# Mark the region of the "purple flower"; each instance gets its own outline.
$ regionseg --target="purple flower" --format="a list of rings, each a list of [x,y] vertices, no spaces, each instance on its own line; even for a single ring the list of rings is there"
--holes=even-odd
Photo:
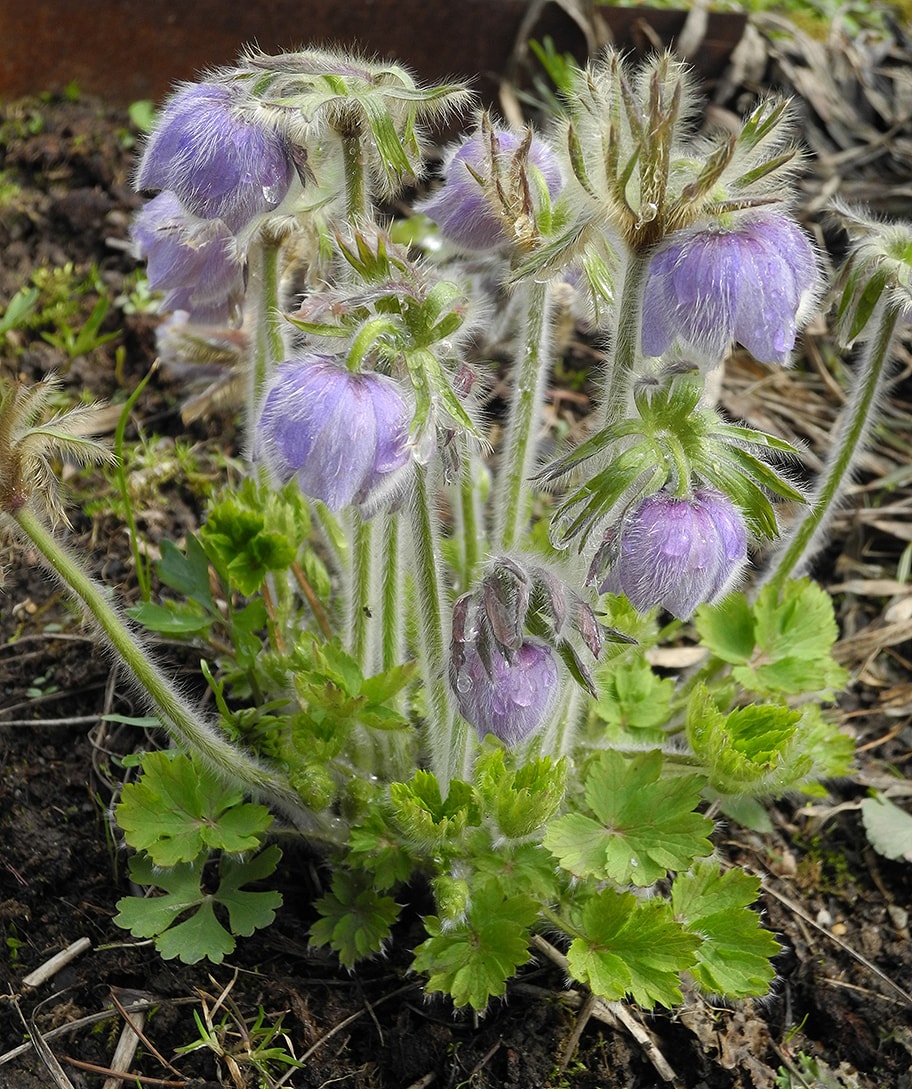
[[[714,489],[701,488],[685,499],[661,491],[645,498],[627,516],[621,527],[618,555],[601,588],[602,592],[624,593],[637,609],[644,610],[659,606],[681,619],[687,619],[699,604],[715,601],[728,590],[740,575],[747,561],[747,536],[743,517],[727,497]]]
[[[234,234],[257,216],[273,209],[285,198],[295,171],[287,144],[280,134],[245,117],[234,108],[232,89],[217,83],[187,83],[170,98],[145,148],[136,177],[137,189],[171,190],[192,213],[207,219],[221,219]]]
[[[502,179],[509,179],[509,159],[521,145],[522,138],[507,130],[494,130],[495,162],[491,163],[491,135],[483,128],[451,154],[444,168],[444,185],[427,200],[418,206],[419,210],[436,222],[444,236],[466,250],[483,251],[499,248],[509,241],[504,218],[498,211],[497,195],[479,182],[472,172],[487,180],[493,167]],[[562,187],[561,172],[555,155],[549,146],[537,138],[532,138],[526,161],[540,171],[553,199]]]
[[[296,476],[302,491],[335,512],[351,504],[371,506],[394,489],[411,460],[409,431],[412,413],[395,380],[377,373],[352,373],[335,357],[312,354],[280,364],[268,391],[258,425],[254,455],[263,460],[277,480],[284,483]]]
[[[155,290],[166,292],[162,309],[186,311],[194,321],[205,323],[225,321],[236,312],[244,293],[244,271],[235,248],[233,235],[223,221],[202,219],[189,214],[173,192],[164,192],[146,204],[136,215],[131,227],[131,235],[139,256],[146,259],[149,284]]]
[[[460,712],[467,722],[475,727],[481,740],[488,733],[493,734],[507,745],[512,746],[524,740],[545,724],[555,705],[559,692],[559,672],[552,650],[545,644],[527,638],[514,652],[506,651],[494,643],[491,648],[489,669],[473,642],[455,644],[450,666],[450,678]]]
[[[820,282],[817,258],[806,233],[792,220],[775,212],[759,212],[740,220],[734,229],[711,228],[675,233],[650,261],[643,303],[642,346],[646,356],[660,356],[676,342],[714,364],[720,360],[732,340],[737,340],[761,362],[786,363],[796,340],[797,329],[815,301]]]

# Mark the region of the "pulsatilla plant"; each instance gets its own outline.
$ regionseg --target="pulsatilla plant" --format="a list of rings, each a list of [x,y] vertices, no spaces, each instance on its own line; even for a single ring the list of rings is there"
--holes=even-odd
[[[850,766],[851,744],[825,712],[848,677],[830,653],[838,632],[828,595],[804,574],[866,435],[889,369],[892,340],[911,307],[912,229],[842,212],[853,244],[838,283],[837,329],[845,342],[861,342],[856,384],[830,461],[809,493],[791,479],[787,442],[726,418],[707,395],[706,380],[735,341],[764,364],[785,365],[824,291],[824,261],[795,215],[792,182],[798,153],[787,101],[763,99],[733,133],[706,133],[686,70],[668,55],[633,70],[612,52],[579,72],[548,132],[514,131],[485,114],[448,154],[409,221],[386,224],[377,207],[426,176],[424,125],[467,104],[461,86],[419,87],[403,69],[318,50],[271,57],[255,53],[178,90],[160,113],[135,177],[150,199],[134,220],[133,241],[168,314],[160,328],[162,360],[221,359],[246,420],[248,480],[222,492],[183,549],[167,543],[157,572],[167,595],[132,610],[141,625],[196,640],[217,711],[207,719],[170,685],[132,626],[45,527],[41,436],[18,423],[32,401],[6,392],[0,419],[0,491],[4,523],[29,538],[95,617],[102,635],[125,661],[175,745],[143,757],[141,778],[125,786],[115,815],[135,854],[130,870],[154,895],[120,900],[118,922],[171,957],[218,960],[275,915],[279,895],[261,887],[280,861],[269,831],[275,818],[324,849],[331,874],[311,936],[350,966],[388,943],[406,883],[423,874],[436,902],[413,960],[430,988],[480,1012],[528,959],[534,930],[560,936],[569,974],[604,998],[674,1006],[687,986],[732,999],[767,992],[778,946],[751,909],[759,880],[716,859],[711,812],[753,818],[766,797],[816,791]],[[569,288],[606,345],[584,441],[545,457],[543,408],[555,352],[555,296]],[[650,668],[648,649],[689,622],[706,654],[678,684]],[[486,358],[489,331],[514,346],[502,421],[484,415],[496,372]]]

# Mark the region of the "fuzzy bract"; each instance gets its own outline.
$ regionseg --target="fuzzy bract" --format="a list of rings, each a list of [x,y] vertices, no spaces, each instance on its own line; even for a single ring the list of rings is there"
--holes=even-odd
[[[601,587],[602,592],[624,593],[637,609],[644,610],[659,606],[681,619],[688,619],[699,604],[717,601],[739,578],[747,562],[747,536],[744,518],[728,498],[714,489],[698,488],[688,497],[678,497],[663,491],[647,496],[629,513],[621,526],[617,557]]]
[[[317,353],[281,363],[266,396],[257,429],[254,457],[265,462],[273,476],[283,484],[295,476],[303,492],[336,512],[353,503],[368,509],[392,491],[401,480],[412,459],[409,432],[412,412],[397,382],[379,373],[351,373],[339,359]]]
[[[816,254],[807,235],[793,220],[780,213],[758,212],[739,220],[731,229],[715,226],[673,233],[650,261],[643,302],[642,349],[647,356],[660,356],[674,344],[714,365],[722,358],[732,340],[738,341],[761,362],[785,364],[794,345],[798,328],[808,316],[819,292],[820,278]]]
[[[138,189],[171,190],[191,212],[203,218],[222,220],[234,234],[256,217],[277,207],[288,193],[295,169],[286,141],[279,133],[238,112],[234,92],[223,84],[206,82],[185,85],[169,99],[144,150],[135,181]]]
[[[443,236],[465,250],[482,252],[501,248],[510,241],[506,227],[509,218],[501,212],[495,182],[490,176],[492,168],[505,177],[509,174],[508,162],[520,146],[523,138],[507,130],[498,129],[491,134],[482,129],[450,154],[444,170],[444,184],[417,208],[438,225]],[[526,163],[540,171],[552,200],[562,187],[561,171],[554,153],[544,141],[534,137],[530,144]],[[476,175],[491,183],[487,186],[480,183]],[[495,150],[493,165],[491,153],[492,145]]]
[[[147,203],[136,215],[131,227],[131,234],[138,256],[147,260],[147,274],[150,287],[165,294],[162,306],[164,310],[186,312],[195,322],[208,323],[222,322],[235,314],[244,295],[244,278],[243,265],[237,253],[232,233],[223,221],[202,219],[188,212],[173,192],[163,192]]]
[[[492,643],[487,666],[476,645],[470,642],[456,647],[450,664],[450,678],[460,712],[467,722],[476,728],[480,739],[491,733],[509,746],[522,742],[546,724],[556,705],[560,689],[558,668],[552,649],[547,645],[534,639],[525,639],[516,651],[508,651]]]

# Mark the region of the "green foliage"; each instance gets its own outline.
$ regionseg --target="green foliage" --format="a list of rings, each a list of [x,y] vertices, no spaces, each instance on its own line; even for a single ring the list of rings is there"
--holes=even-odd
[[[118,901],[115,922],[138,938],[155,938],[156,949],[166,959],[179,958],[183,963],[192,964],[204,959],[219,963],[236,948],[235,936],[248,936],[272,923],[282,898],[277,891],[247,891],[242,886],[268,878],[274,871],[282,854],[277,847],[271,846],[245,861],[222,854],[218,869],[218,883],[212,892],[207,850],[193,860],[162,870],[148,856],[134,855],[130,861],[130,877],[137,884],[157,887],[162,893],[145,897],[127,896]],[[220,920],[216,911],[217,906],[227,914],[227,928]]]
[[[273,819],[267,807],[245,802],[241,791],[226,786],[196,760],[182,753],[157,751],[144,755],[142,763],[143,774],[139,781],[125,784],[115,815],[129,845],[138,851],[145,851],[156,866],[167,867],[190,862],[215,849],[239,854],[256,849]]]
[[[861,808],[862,820],[867,838],[877,852],[887,858],[912,862],[912,817],[883,794],[876,793],[862,801]]]
[[[487,880],[471,893],[469,908],[463,921],[454,926],[445,926],[439,918],[431,916],[424,920],[429,936],[415,951],[414,968],[428,975],[427,990],[449,993],[456,1007],[470,1006],[477,1011],[484,1011],[491,997],[500,997],[505,993],[506,983],[529,958],[529,928],[536,918],[536,905],[532,899],[523,895],[505,896],[496,880]]]
[[[697,611],[695,623],[701,639],[717,657],[733,665],[732,676],[747,690],[763,694],[814,694],[823,700],[847,683],[848,674],[832,657],[831,650],[838,636],[831,597],[819,586],[808,579],[789,581],[780,593],[771,583],[762,588],[752,607],[743,593],[732,594],[717,606],[702,606]]]
[[[315,906],[321,917],[311,928],[311,943],[317,946],[328,945],[337,953],[343,966],[351,968],[356,961],[380,951],[385,941],[389,939],[391,926],[398,916],[399,909],[392,897],[378,894],[370,874],[362,872],[356,875],[346,871],[336,871],[333,876],[331,890],[317,901]]]
[[[674,680],[667,678],[660,678],[646,662],[641,647],[621,654],[604,665],[600,671],[599,699],[592,704],[591,713],[606,725],[605,735],[608,741],[617,742],[623,737],[639,745],[660,745],[665,736],[665,730],[671,718],[671,709],[675,694]]]
[[[685,931],[675,920],[667,901],[660,899],[642,900],[632,894],[606,889],[584,899],[582,907],[572,909],[571,920],[575,935],[567,954],[573,977],[587,984],[594,993],[610,1000],[618,1000],[628,994],[644,1008],[652,1009],[657,1003],[669,1007],[681,1002],[680,976],[694,964],[701,938]]]
[[[686,869],[693,859],[711,854],[712,846],[708,838],[713,828],[711,820],[695,812],[705,780],[699,775],[688,774],[663,778],[663,756],[658,750],[629,757],[610,751],[595,756],[585,776],[585,800],[591,815],[582,810],[568,813],[548,825],[543,842],[564,869],[576,876],[647,886],[665,877],[668,870]]]
[[[521,839],[535,834],[555,814],[563,799],[569,767],[566,757],[555,762],[549,757],[532,759],[517,768],[507,768],[504,749],[497,747],[483,751],[476,764],[475,778],[478,789],[501,834],[508,839]]]

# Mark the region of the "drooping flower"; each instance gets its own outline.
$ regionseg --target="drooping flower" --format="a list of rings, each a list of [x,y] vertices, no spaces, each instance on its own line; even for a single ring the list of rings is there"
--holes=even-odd
[[[556,196],[562,185],[561,171],[554,151],[542,140],[533,136],[525,154],[519,154],[525,138],[505,129],[493,129],[484,122],[474,136],[451,151],[444,167],[444,184],[430,197],[416,207],[438,225],[443,236],[465,250],[481,252],[498,249],[514,241],[515,226],[535,208],[523,206],[525,201],[535,190],[529,182],[528,171],[530,166],[540,172],[551,198]]]
[[[399,385],[391,378],[375,372],[353,373],[334,357],[314,353],[281,363],[266,395],[257,428],[254,457],[264,461],[275,478],[283,484],[295,476],[304,494],[323,501],[333,513],[353,503],[369,508],[394,490],[412,459],[409,436],[412,413]]]
[[[739,342],[761,362],[786,364],[799,328],[813,308],[821,284],[816,254],[805,232],[793,220],[780,213],[764,211],[744,217],[731,230],[716,226],[673,233],[650,261],[643,302],[642,347],[646,356],[660,356],[676,342],[680,347],[710,363],[718,363],[733,339]]]
[[[288,146],[279,133],[238,112],[233,89],[220,83],[203,82],[183,85],[168,101],[146,146],[136,177],[137,189],[172,190],[188,210],[205,219],[221,220],[235,234],[254,218],[277,207],[288,193],[295,170]]]
[[[476,728],[480,740],[490,733],[509,746],[516,745],[529,737],[546,723],[555,706],[560,689],[558,667],[551,647],[534,639],[525,639],[516,651],[507,651],[495,644],[491,645],[488,665],[474,643],[464,643],[455,648],[450,665],[450,678],[460,712],[467,722]]]
[[[244,293],[244,268],[234,244],[233,235],[223,221],[202,219],[189,213],[173,192],[164,192],[147,203],[136,215],[131,226],[131,235],[139,257],[147,259],[147,274],[150,287],[164,293],[163,310],[185,310],[195,322],[212,323],[226,320],[236,311]]]
[[[689,496],[679,498],[663,490],[646,497],[627,516],[620,528],[617,556],[601,587],[602,592],[624,593],[637,609],[644,610],[659,606],[681,619],[687,619],[699,604],[717,601],[740,576],[747,562],[747,535],[744,520],[730,499],[714,489],[698,488]]]

